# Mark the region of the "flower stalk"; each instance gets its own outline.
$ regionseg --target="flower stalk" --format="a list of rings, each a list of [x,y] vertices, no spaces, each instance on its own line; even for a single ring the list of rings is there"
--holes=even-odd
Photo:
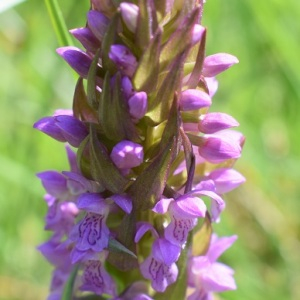
[[[60,142],[68,143],[66,147],[71,171],[47,171],[37,174],[47,192],[45,199],[49,207],[45,229],[53,231],[51,239],[38,248],[55,268],[48,299],[84,299],[88,297],[119,300],[132,299],[138,300],[165,299],[209,299],[212,293],[235,289],[233,270],[217,261],[218,257],[236,241],[236,236],[219,238],[213,232],[212,224],[218,222],[225,207],[223,195],[235,188],[245,181],[244,177],[230,167],[240,157],[244,141],[242,134],[231,129],[239,125],[235,119],[227,114],[209,111],[217,86],[215,76],[239,61],[234,56],[222,53],[209,56],[205,55],[206,28],[201,25],[203,1],[197,0],[180,1],[162,0],[119,1],[107,0],[92,0],[85,27],[73,29],[71,33],[82,45],[83,49],[70,46],[61,47],[56,51],[77,73],[79,77],[74,93],[72,110],[61,110],[36,122],[34,127]]]

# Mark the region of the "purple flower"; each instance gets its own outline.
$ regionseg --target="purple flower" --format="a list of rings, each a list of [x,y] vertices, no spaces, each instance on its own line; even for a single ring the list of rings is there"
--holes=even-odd
[[[104,265],[104,259],[100,260],[90,260],[86,261],[84,265],[84,269],[82,277],[82,284],[80,290],[93,292],[98,295],[107,294],[112,296],[116,294],[116,289],[114,281],[104,268],[103,263]]]
[[[144,262],[140,264],[140,269],[142,274],[145,278],[150,280],[152,288],[159,292],[164,292],[168,286],[176,281],[178,273],[178,269],[175,263],[178,259],[180,252],[180,247],[177,246],[167,241],[166,239],[161,238],[154,241],[152,248],[152,253],[148,256]]]
[[[69,236],[69,243],[74,243],[74,247],[71,254],[72,262],[74,263],[78,261],[86,260],[87,258],[94,259],[95,255],[103,251],[108,246],[110,231],[106,224],[106,220],[110,211],[111,201],[118,205],[125,213],[130,213],[132,209],[132,201],[127,195],[113,195],[105,199],[98,193],[84,193],[79,196],[77,200],[77,205],[79,209],[86,211],[86,213],[82,220],[74,226]]]
[[[192,195],[187,194],[182,196],[181,196],[175,200],[171,198],[172,199],[163,199],[158,202],[153,209],[153,211],[163,214],[164,213],[169,212],[171,218],[171,222],[165,229],[165,238],[170,242],[175,245],[182,246],[186,242],[188,234],[195,226],[197,223],[197,217],[204,217],[206,213],[206,206],[202,199],[199,198]]]
[[[74,224],[75,218],[78,215],[79,211],[75,203],[71,202],[62,202],[50,196],[51,199],[48,211],[45,219],[46,221],[45,230],[52,230],[57,233],[64,234],[68,234],[72,228]],[[47,195],[45,197],[47,200]]]
[[[220,255],[234,243],[237,238],[236,236],[218,238],[214,235],[212,238],[210,246],[206,255],[204,256],[191,257],[189,261],[189,265],[188,280],[190,287],[194,288],[193,294],[188,297],[188,300],[205,299],[210,299],[211,293],[216,292],[223,292],[223,291],[236,289],[236,285],[233,277],[234,271],[227,266],[221,263],[216,262]]]
[[[109,58],[113,61],[124,76],[127,76],[131,78],[135,72],[137,65],[137,61],[135,57],[127,47],[122,45],[112,45],[109,54]]]
[[[77,224],[73,228],[71,232],[69,237],[70,241],[75,242],[75,246],[76,250],[82,251],[86,251],[91,250],[95,252],[100,252],[108,246],[109,234],[109,230],[105,223],[109,210],[108,204],[106,203],[104,198],[102,198],[100,194],[92,193],[87,193],[81,195],[78,199],[78,208],[85,210],[87,212],[83,219]],[[77,252],[73,252],[72,256]],[[74,256],[72,260],[74,261]]]
[[[67,146],[70,171],[59,172],[48,171],[37,174],[47,192],[45,199],[48,205],[45,228],[53,231],[52,237],[38,249],[55,267],[48,300],[62,299],[63,290],[75,264],[80,267],[72,287],[73,297],[108,297],[114,300],[150,300],[166,290],[169,285],[187,283],[177,279],[179,273],[185,275],[188,267],[188,282],[193,294],[177,296],[189,300],[212,300],[212,293],[235,288],[232,269],[215,261],[234,241],[236,237],[217,239],[214,235],[206,255],[191,257],[191,245],[187,242],[192,235],[199,218],[205,218],[205,223],[218,222],[226,204],[220,195],[231,190],[243,182],[244,178],[234,170],[212,165],[222,163],[231,164],[240,156],[245,139],[240,133],[228,129],[239,125],[231,116],[218,112],[208,112],[218,85],[215,76],[239,61],[233,55],[221,53],[205,57],[206,28],[200,24],[204,1],[135,1],[91,0],[85,27],[73,29],[70,33],[84,46],[84,51],[74,47],[62,47],[56,51],[80,76],[74,92],[73,110],[57,110],[53,116],[43,118],[35,123],[34,127],[61,142],[65,142],[78,149],[76,154]],[[181,253],[189,259],[187,267],[177,263]],[[118,295],[115,283],[106,270],[105,266],[110,267],[118,283]],[[109,128],[115,128],[123,137],[109,136]],[[116,116],[107,117],[110,109]],[[134,275],[127,278],[127,271]],[[141,274],[135,273],[138,266]],[[122,122],[124,130],[119,130]],[[124,111],[124,121],[121,115]]]
[[[155,239],[152,245],[152,251],[150,255],[146,259],[143,263],[140,264],[140,269],[143,276],[151,281],[151,285],[156,291],[163,292],[167,287],[169,285],[175,282],[178,274],[178,269],[175,263],[178,259],[181,251],[181,247],[177,245],[171,243],[166,239],[162,237],[159,238],[157,233],[153,226],[149,223],[143,222],[139,222],[135,237],[135,242],[138,243],[142,237],[146,232],[150,230]]]

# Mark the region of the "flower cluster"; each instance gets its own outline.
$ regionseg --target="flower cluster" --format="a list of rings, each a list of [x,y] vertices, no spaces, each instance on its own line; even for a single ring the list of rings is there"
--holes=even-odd
[[[82,45],[84,50],[71,46],[59,48],[56,52],[80,75],[74,93],[73,110],[59,110],[35,123],[34,127],[61,142],[67,143],[66,149],[71,171],[58,172],[48,171],[37,174],[47,192],[45,199],[49,207],[45,229],[54,232],[50,240],[40,246],[39,250],[55,267],[49,300],[60,299],[70,284],[66,285],[68,278],[73,277],[70,294],[78,299],[88,294],[96,294],[117,300],[178,299],[211,299],[212,293],[235,289],[233,270],[216,260],[236,240],[236,236],[219,238],[212,231],[212,223],[220,221],[220,216],[226,205],[221,195],[232,190],[245,181],[244,177],[231,167],[240,156],[244,140],[243,134],[231,129],[239,125],[234,118],[224,113],[209,111],[213,96],[219,86],[215,76],[238,62],[235,56],[224,53],[205,56],[206,28],[201,25],[203,0],[178,1],[166,0],[125,1],[92,0],[85,27],[73,29],[71,33]]]

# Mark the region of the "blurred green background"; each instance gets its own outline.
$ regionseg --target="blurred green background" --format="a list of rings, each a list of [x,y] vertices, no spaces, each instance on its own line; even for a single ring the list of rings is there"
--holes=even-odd
[[[212,111],[222,111],[233,115],[241,124],[240,129],[247,138],[243,155],[235,167],[247,177],[247,183],[226,197],[227,205],[222,222],[214,228],[222,235],[238,234],[239,238],[235,245],[223,256],[223,260],[236,270],[237,291],[222,294],[221,299],[243,300],[264,299],[280,300],[285,299],[300,300],[300,158],[299,154],[300,140],[300,37],[300,2],[293,0],[267,0],[259,2],[252,0],[207,0],[203,23],[208,29],[207,54],[226,52],[236,55],[241,63],[219,76],[219,90],[214,99]],[[46,212],[46,206],[42,198],[44,191],[34,174],[45,169],[67,169],[67,164],[63,145],[32,129],[32,124],[43,116],[52,114],[56,108],[70,108],[75,81],[72,72],[54,51],[58,46],[43,0],[29,0],[5,10],[4,2],[12,4],[13,0],[8,1],[0,0],[0,7],[0,130],[1,134],[0,157],[0,300],[45,299],[52,269],[36,250],[36,246],[46,240],[48,233],[43,231],[43,218]],[[85,12],[89,6],[88,1],[59,1],[69,29],[85,25]]]

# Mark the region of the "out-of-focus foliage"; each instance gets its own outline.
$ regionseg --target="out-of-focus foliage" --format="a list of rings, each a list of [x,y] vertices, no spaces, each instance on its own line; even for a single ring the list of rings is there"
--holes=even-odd
[[[214,228],[222,235],[239,234],[239,240],[224,256],[224,261],[236,270],[238,290],[222,294],[223,299],[243,300],[264,299],[300,299],[300,256],[300,220],[298,216],[300,209],[300,155],[300,119],[298,115],[300,108],[300,62],[298,58],[300,29],[300,2],[292,0],[281,1],[277,0],[256,1],[250,0],[206,0],[203,24],[208,27],[208,43],[207,54],[226,52],[234,54],[240,59],[240,64],[219,76],[220,85],[211,110],[229,113],[240,121],[240,129],[247,137],[243,155],[235,167],[247,177],[247,183],[227,197],[227,207],[220,225]],[[63,146],[32,129],[32,123],[43,116],[52,114],[57,107],[70,108],[75,84],[74,75],[54,51],[58,44],[43,1],[29,0],[0,14],[0,130],[1,134],[0,155],[0,299],[46,299],[51,269],[34,247],[46,239],[47,233],[43,231],[43,218],[47,208],[42,198],[44,192],[34,174],[45,169],[67,169]],[[81,13],[88,10],[89,1],[59,1],[69,29],[84,25],[85,16]]]

